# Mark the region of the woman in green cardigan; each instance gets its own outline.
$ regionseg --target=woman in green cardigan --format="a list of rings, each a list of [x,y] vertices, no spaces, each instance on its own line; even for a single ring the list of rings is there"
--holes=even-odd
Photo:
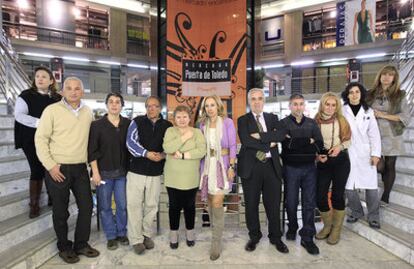
[[[184,213],[186,229],[186,244],[191,247],[195,245],[195,235],[194,231],[195,213],[195,199],[199,184],[199,177],[200,161],[206,153],[206,142],[204,137],[200,130],[189,126],[191,120],[189,107],[184,106],[178,106],[174,111],[173,115],[175,126],[168,128],[165,134],[163,145],[164,151],[167,155],[164,171],[165,186],[166,186],[169,198],[170,245],[172,249],[178,248],[178,234],[181,209],[184,209]]]

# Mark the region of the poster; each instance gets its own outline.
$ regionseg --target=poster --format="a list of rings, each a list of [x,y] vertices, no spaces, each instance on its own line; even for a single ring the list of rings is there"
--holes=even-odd
[[[354,0],[352,1],[342,2],[337,4],[337,18],[336,22],[337,30],[336,34],[337,42],[336,41],[337,46],[342,46],[355,45],[375,42],[375,32],[376,10],[376,0]]]
[[[242,0],[167,0],[167,71],[167,108],[170,121],[172,118],[172,113],[176,106],[183,105],[190,107],[194,121],[203,97],[215,94],[221,97],[230,116],[235,120],[246,111],[246,49],[247,45],[246,24],[246,1]]]

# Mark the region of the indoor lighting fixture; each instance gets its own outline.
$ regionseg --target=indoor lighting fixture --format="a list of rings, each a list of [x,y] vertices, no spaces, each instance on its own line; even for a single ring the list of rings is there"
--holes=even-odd
[[[373,54],[369,54],[356,56],[355,58],[358,59],[376,58],[383,57],[387,55],[386,53],[375,53]]]
[[[128,67],[139,68],[144,69],[148,69],[149,67],[150,66],[139,64],[129,64],[131,63],[127,64]]]
[[[20,9],[28,9],[30,6],[28,0],[17,0],[17,4]]]
[[[345,61],[349,59],[346,58],[333,58],[329,59],[321,60],[322,63],[332,62],[341,61]]]
[[[337,14],[336,10],[332,11],[330,13],[330,18],[334,18],[338,15]]]
[[[65,60],[73,61],[84,62],[90,62],[90,60],[86,58],[75,57],[67,56],[66,56],[61,57]]]
[[[311,60],[304,60],[306,61],[301,61],[293,62],[289,65],[294,66],[299,66],[306,65],[310,65],[315,63],[315,61]]]
[[[72,11],[75,17],[75,19],[80,19],[81,17],[81,10],[79,8],[75,7],[72,9]]]
[[[135,12],[142,13],[147,13],[148,7],[147,9],[143,3],[144,2],[141,2],[133,0],[120,0],[122,1],[116,0],[88,0],[88,2],[92,2],[94,3],[103,5],[116,8],[128,10]]]
[[[264,69],[269,69],[276,68],[280,68],[286,66],[283,64],[272,64],[270,65],[265,65],[261,67]]]
[[[46,54],[38,53],[26,52],[21,53],[26,56],[40,57],[45,58],[53,58],[56,56]]]
[[[120,62],[108,61],[103,60],[99,60],[96,62],[101,64],[116,65],[121,65],[121,64]]]

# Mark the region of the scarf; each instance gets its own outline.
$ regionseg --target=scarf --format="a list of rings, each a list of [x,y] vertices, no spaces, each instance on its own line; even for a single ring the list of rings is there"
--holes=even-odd
[[[203,128],[203,132],[206,139],[207,147],[207,153],[205,157],[203,173],[202,173],[200,181],[201,197],[202,201],[207,201],[208,195],[208,180],[217,180],[217,188],[223,189],[228,188],[228,184],[227,175],[223,161],[221,153],[222,149],[221,147],[221,143],[223,127],[223,121],[222,117],[218,116],[217,118],[215,132],[215,156],[214,156],[217,161],[216,166],[216,179],[211,179],[208,177],[210,166],[210,160],[211,156],[210,150],[211,146],[210,135],[211,130],[210,127],[210,122],[211,121],[207,120]]]
[[[351,130],[349,124],[346,119],[342,116],[337,117],[339,116],[337,114],[331,115],[333,116],[328,115],[323,112],[319,112],[315,117],[316,122],[318,123],[319,127],[323,124],[334,124],[335,120],[338,120],[340,130],[339,134],[341,143],[342,143],[351,139]]]

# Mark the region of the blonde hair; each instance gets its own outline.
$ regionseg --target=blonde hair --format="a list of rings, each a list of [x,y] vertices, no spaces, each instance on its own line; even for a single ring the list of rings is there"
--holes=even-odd
[[[399,73],[396,67],[392,65],[387,65],[383,67],[382,67],[376,76],[373,87],[368,93],[367,98],[367,102],[371,105],[375,98],[381,96],[383,93],[383,91],[381,83],[381,76],[385,74],[391,74],[395,77],[391,85],[387,90],[387,96],[392,104],[392,105],[396,105],[396,104],[401,96],[402,93],[400,88]]]
[[[222,102],[220,97],[216,95],[210,95],[212,96],[205,97],[202,102],[201,104],[200,111],[200,122],[205,123],[208,118],[208,116],[205,108],[206,102],[209,99],[213,99],[215,102],[217,106],[217,110],[218,116],[220,116],[224,118],[226,115],[226,111],[225,113],[223,102]]]
[[[336,102],[336,106],[335,115],[339,116],[343,116],[342,111],[342,104],[339,97],[334,93],[330,92],[325,92],[327,93],[323,94],[320,100],[317,116],[321,115],[323,111],[323,108],[328,99],[334,99]]]

